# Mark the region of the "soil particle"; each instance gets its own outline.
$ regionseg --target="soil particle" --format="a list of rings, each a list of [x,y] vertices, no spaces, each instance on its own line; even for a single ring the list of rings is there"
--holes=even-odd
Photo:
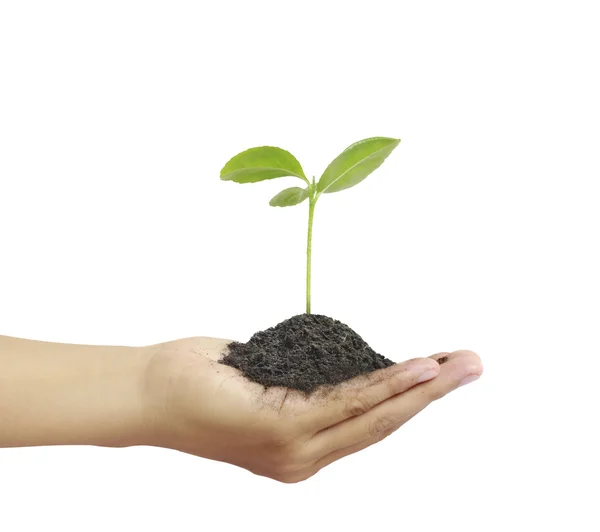
[[[443,364],[448,361],[448,356],[443,356],[437,359],[438,364]]]
[[[228,351],[220,362],[239,370],[249,379],[266,387],[279,386],[295,389],[308,394],[324,385],[335,385],[354,377],[393,365],[392,361],[378,354],[355,332],[349,327],[341,322],[323,315],[301,314],[286,320],[271,328],[258,332],[246,343],[232,342],[228,347]]]

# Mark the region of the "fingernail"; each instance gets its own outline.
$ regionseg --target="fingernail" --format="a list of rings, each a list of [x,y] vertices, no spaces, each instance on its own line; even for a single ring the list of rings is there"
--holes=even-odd
[[[477,380],[480,376],[481,375],[474,374],[466,377],[460,382],[459,387],[466,385]]]
[[[431,369],[430,369],[421,374],[417,382],[417,383],[421,383],[430,380],[438,375],[438,371]]]

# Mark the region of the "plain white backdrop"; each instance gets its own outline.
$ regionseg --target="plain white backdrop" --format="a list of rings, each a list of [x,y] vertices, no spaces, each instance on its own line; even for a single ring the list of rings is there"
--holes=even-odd
[[[276,145],[293,152],[310,175],[319,175],[331,159],[352,142],[368,136],[399,136],[403,141],[378,172],[353,189],[323,197],[316,211],[313,250],[313,311],[338,318],[356,329],[375,349],[397,361],[462,348],[478,351],[486,369],[481,379],[432,405],[386,441],[328,467],[307,482],[286,486],[233,467],[162,449],[70,447],[0,450],[0,531],[388,530],[435,531],[556,530],[597,531],[598,455],[598,377],[600,349],[599,36],[593,1],[362,1],[170,1],[39,2],[0,1],[0,334],[67,343],[142,345],[195,335],[240,339],[303,311],[306,207],[270,209],[268,199],[294,179],[244,186],[219,181],[219,170],[232,155],[251,146]]]

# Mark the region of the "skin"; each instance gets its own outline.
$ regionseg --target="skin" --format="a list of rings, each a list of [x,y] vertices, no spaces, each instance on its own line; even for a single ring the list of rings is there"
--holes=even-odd
[[[284,388],[265,388],[247,380],[235,369],[217,363],[230,340],[195,337],[139,348],[48,343],[0,336],[0,447],[83,444],[116,447],[143,445],[159,446],[237,465],[257,474],[289,484],[307,479],[332,462],[370,446],[388,436],[432,402],[482,374],[480,358],[470,350],[440,353],[428,358],[413,359],[307,396]],[[449,360],[440,366],[435,359],[447,356]]]

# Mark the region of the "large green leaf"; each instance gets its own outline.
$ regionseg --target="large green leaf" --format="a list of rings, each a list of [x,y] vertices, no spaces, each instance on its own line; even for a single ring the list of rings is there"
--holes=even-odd
[[[330,193],[346,189],[355,186],[381,165],[388,156],[400,143],[400,139],[381,137],[373,137],[356,142],[350,146],[331,162],[319,180],[317,188],[318,192]]]
[[[275,207],[284,207],[296,205],[308,198],[309,193],[307,188],[292,187],[285,189],[272,198],[269,204]]]
[[[308,182],[305,176],[301,165],[293,155],[285,150],[275,147],[264,146],[250,149],[238,154],[228,161],[221,171],[220,176],[222,180],[227,180],[239,183],[251,183],[269,179],[287,176],[294,176]]]

